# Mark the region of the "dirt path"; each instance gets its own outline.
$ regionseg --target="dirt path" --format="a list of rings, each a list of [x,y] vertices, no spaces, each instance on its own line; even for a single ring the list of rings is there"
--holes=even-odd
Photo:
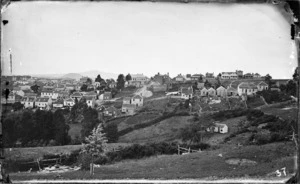
[[[153,95],[152,92],[147,90],[147,87],[149,87],[153,84],[152,80],[149,84],[145,85],[141,88],[137,90],[134,94],[137,95],[141,95],[146,98],[151,97]]]

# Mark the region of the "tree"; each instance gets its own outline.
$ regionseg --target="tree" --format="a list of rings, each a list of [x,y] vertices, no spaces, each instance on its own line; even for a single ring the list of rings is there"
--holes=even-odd
[[[16,111],[20,110],[24,108],[24,105],[19,102],[15,102],[12,106],[13,110]]]
[[[118,140],[118,126],[115,124],[109,124],[104,127],[104,131],[107,137],[109,143],[116,143]]]
[[[211,87],[211,83],[210,82],[209,83],[207,79],[204,84],[205,87]]]
[[[286,90],[287,94],[291,95],[296,96],[297,88],[296,82],[292,80],[290,80],[286,85]]]
[[[293,80],[299,82],[299,67],[297,67],[294,72],[293,76]]]
[[[53,120],[55,128],[55,133],[54,140],[55,140],[57,144],[61,145],[65,145],[69,143],[71,140],[70,136],[68,135],[69,125],[66,124],[63,113],[61,109],[57,110],[56,110],[53,116]]]
[[[203,82],[203,78],[201,74],[198,80],[199,82]]]
[[[82,91],[87,91],[87,87],[89,87],[85,84],[83,84],[80,89]]]
[[[92,109],[91,107],[88,108],[83,110],[83,118],[82,125],[81,136],[84,141],[84,138],[89,135],[92,130],[99,124],[102,122],[98,119],[98,113],[96,109]]]
[[[272,78],[268,73],[265,77],[265,81],[269,86],[268,90],[269,89],[270,89],[272,85],[272,81],[271,83]]]
[[[95,78],[95,82],[101,82],[103,80],[100,75],[97,75],[96,80]]]
[[[132,80],[132,78],[130,74],[127,74],[125,79],[126,79],[127,82],[131,80]]]
[[[38,93],[38,92],[40,88],[40,86],[39,86],[36,84],[30,87],[32,91],[33,89],[34,93]]]
[[[199,83],[195,82],[192,87],[193,89],[193,91],[198,90],[198,84]]]
[[[94,157],[100,156],[104,154],[106,152],[107,148],[107,139],[105,133],[103,133],[103,129],[102,124],[98,124],[98,126],[92,130],[91,134],[85,138],[86,145],[85,143],[84,146],[81,151],[81,154],[86,154],[92,157],[92,161],[91,159],[92,165],[92,171],[93,169],[94,161]]]
[[[117,83],[117,89],[119,89],[119,90],[124,88],[125,84],[124,76],[125,75],[121,74],[118,76]]]
[[[87,79],[86,83],[88,84],[92,84],[92,79],[88,78]]]

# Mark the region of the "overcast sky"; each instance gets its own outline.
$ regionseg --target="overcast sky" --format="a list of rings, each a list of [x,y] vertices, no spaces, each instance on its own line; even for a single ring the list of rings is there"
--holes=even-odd
[[[187,3],[113,2],[13,2],[3,14],[3,19],[8,19],[9,23],[3,28],[3,50],[2,58],[6,61],[2,64],[5,75],[9,70],[9,58],[8,49],[11,48],[13,53],[13,74],[43,74],[81,72],[96,70],[112,73],[141,73],[151,76],[158,72],[163,73],[169,72],[172,77],[180,73],[189,74],[212,72],[217,74],[223,71],[233,71],[237,69],[253,73],[257,72],[263,75],[270,74],[275,78],[291,78],[297,60],[289,58],[295,50],[290,39],[290,25],[273,5],[255,4],[205,4]]]

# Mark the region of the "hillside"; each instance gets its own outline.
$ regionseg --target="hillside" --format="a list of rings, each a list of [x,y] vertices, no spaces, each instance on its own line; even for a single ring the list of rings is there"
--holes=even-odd
[[[66,78],[79,80],[79,79],[83,76],[77,73],[69,73],[64,75],[60,78]]]
[[[123,143],[141,143],[149,142],[170,141],[177,140],[180,132],[180,129],[191,123],[192,116],[176,116],[162,121],[155,125],[141,129],[137,130],[135,130],[125,135],[120,137],[118,142]]]

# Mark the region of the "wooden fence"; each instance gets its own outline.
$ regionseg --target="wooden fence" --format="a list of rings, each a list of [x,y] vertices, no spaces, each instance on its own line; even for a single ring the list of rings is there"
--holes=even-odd
[[[201,149],[197,150],[192,149],[188,148],[180,147],[179,144],[177,148],[178,152],[178,154],[179,156],[182,152],[182,156],[183,155],[195,152],[201,152]]]

